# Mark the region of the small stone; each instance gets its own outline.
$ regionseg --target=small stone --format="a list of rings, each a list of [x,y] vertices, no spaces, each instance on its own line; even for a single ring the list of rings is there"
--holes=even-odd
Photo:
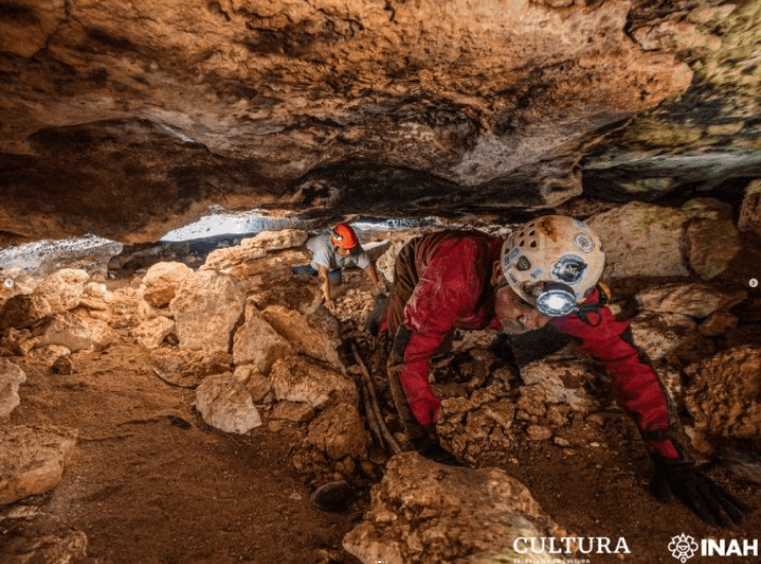
[[[61,356],[55,360],[52,366],[53,371],[58,374],[65,375],[69,375],[73,373],[73,368],[71,360],[69,356]]]
[[[548,440],[552,436],[552,432],[549,428],[541,426],[536,425],[528,426],[527,433],[530,440],[537,441]]]

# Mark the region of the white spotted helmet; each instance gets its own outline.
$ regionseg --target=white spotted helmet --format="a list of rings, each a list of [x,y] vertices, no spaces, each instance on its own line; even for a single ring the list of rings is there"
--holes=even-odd
[[[503,245],[501,256],[501,266],[506,279],[514,291],[524,299],[534,304],[544,314],[553,317],[559,317],[578,310],[578,305],[588,296],[599,280],[604,267],[604,256],[603,247],[598,235],[583,222],[567,216],[551,215],[534,219],[511,233]]]

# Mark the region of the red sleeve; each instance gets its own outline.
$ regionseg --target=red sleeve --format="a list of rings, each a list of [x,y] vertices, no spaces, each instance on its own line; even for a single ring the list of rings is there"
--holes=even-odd
[[[602,307],[597,311],[584,314],[587,318],[586,322],[576,313],[553,320],[554,325],[567,334],[581,340],[580,351],[591,355],[602,361],[611,377],[618,404],[632,415],[638,428],[642,434],[648,447],[667,458],[680,458],[680,454],[671,440],[662,437],[656,440],[648,439],[648,435],[652,435],[659,431],[666,433],[670,432],[669,405],[667,395],[657,375],[644,356],[633,344],[628,322],[616,320],[608,307]],[[599,299],[599,290],[595,290],[585,303],[596,303]]]
[[[412,331],[404,356],[404,367],[399,377],[404,388],[411,411],[422,426],[436,421],[441,404],[432,392],[428,379],[431,358],[446,336],[454,327],[459,315],[466,315],[474,309],[483,289],[483,283],[473,266],[474,256],[479,250],[477,243],[467,238],[457,241],[447,241],[420,273],[420,279],[405,307],[403,325]]]

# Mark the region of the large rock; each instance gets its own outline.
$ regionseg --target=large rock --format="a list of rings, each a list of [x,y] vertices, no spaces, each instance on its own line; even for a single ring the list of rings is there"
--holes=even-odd
[[[325,308],[319,308],[309,315],[305,315],[277,304],[267,307],[262,313],[262,317],[267,320],[277,333],[287,340],[296,351],[328,363],[339,369],[342,365],[337,349],[341,345],[339,321],[327,312]]]
[[[731,208],[727,209],[726,204],[708,199],[697,199],[686,202],[681,208],[672,208],[639,202],[633,202],[594,216],[587,223],[598,233],[604,245],[606,260],[603,278],[691,276],[694,272],[704,278],[709,279],[723,272],[740,249],[740,243],[737,231],[731,221]]]
[[[32,563],[57,564],[100,564],[102,560],[88,557],[87,552],[88,539],[85,533],[72,527],[59,516],[43,513],[36,506],[16,505],[0,511],[0,528],[3,532],[4,537],[0,547],[0,560],[5,564],[28,564]]]
[[[176,294],[169,306],[175,320],[180,347],[192,350],[228,351],[230,347],[231,332],[243,313],[245,295],[242,289],[230,276],[211,271],[192,273],[184,278],[177,289]]]
[[[230,372],[222,374],[207,376],[197,388],[195,406],[207,424],[229,433],[244,434],[263,423],[258,411],[254,405],[250,394],[243,383]]]
[[[692,380],[690,387],[686,390],[686,404],[694,420],[694,430],[693,445],[700,450],[711,453],[724,439],[746,439],[755,442],[761,451],[761,350],[754,346],[744,346],[724,351],[705,361],[688,367],[685,371]]]
[[[322,408],[334,394],[347,403],[356,404],[358,400],[358,393],[354,381],[338,372],[332,369],[326,368],[299,356],[292,355],[283,357],[274,363],[270,376],[274,393],[277,400],[283,400],[306,403],[315,408]]]
[[[228,248],[218,249],[210,253],[201,269],[212,269],[226,273],[235,267],[251,261],[258,262],[257,260],[277,251],[302,246],[307,238],[307,233],[301,230],[286,229],[277,231],[264,231],[250,238],[243,239],[239,245]]]
[[[307,437],[308,441],[334,460],[340,460],[346,457],[362,458],[369,443],[369,438],[362,419],[355,405],[344,402],[340,402],[327,408],[314,419],[309,426]]]
[[[276,331],[254,306],[249,304],[246,309],[246,318],[244,324],[235,332],[233,347],[234,360],[236,365],[253,364],[261,373],[268,374],[277,360],[293,353],[293,349],[290,343]]]
[[[45,493],[56,486],[62,478],[65,462],[76,441],[77,434],[76,430],[53,427],[0,426],[0,505],[11,503],[29,496]]]
[[[175,331],[175,325],[174,321],[161,315],[144,322],[130,332],[144,348],[154,349],[160,346],[166,337]]]
[[[716,286],[706,283],[695,282],[684,284],[665,284],[652,287],[637,294],[636,298],[641,308],[645,310],[663,313],[675,313],[696,318],[706,318],[720,310],[727,310],[747,299],[748,295],[745,290],[738,288],[728,288],[724,286]]]
[[[7,359],[0,357],[0,421],[8,417],[13,410],[19,405],[20,401],[18,392],[20,385],[26,381],[26,374],[16,365]]]
[[[142,297],[149,304],[154,307],[160,308],[168,305],[175,296],[178,288],[183,280],[192,274],[193,270],[183,263],[175,262],[159,262],[150,267],[146,272],[142,280]]]
[[[13,296],[6,301],[0,310],[0,329],[6,329],[10,327],[21,328],[29,326],[40,320],[52,315],[70,310],[78,306],[84,292],[85,282],[89,279],[89,275],[86,271],[78,269],[62,269],[50,275],[37,285],[32,294],[21,294]]]
[[[653,360],[657,360],[674,355],[678,358],[690,362],[704,358],[714,352],[715,346],[701,335],[698,330],[697,323],[690,317],[674,313],[657,313],[645,311],[632,318],[629,322],[635,344]]]
[[[395,456],[388,462],[383,480],[372,488],[370,510],[366,512],[364,521],[344,537],[343,547],[365,564],[383,562],[390,564],[406,564],[412,562],[423,564],[459,563],[480,564],[517,560],[522,556],[513,551],[513,543],[517,537],[563,536],[564,532],[545,514],[524,485],[500,469],[492,468],[475,469],[451,467],[434,463],[413,452],[405,452]]]

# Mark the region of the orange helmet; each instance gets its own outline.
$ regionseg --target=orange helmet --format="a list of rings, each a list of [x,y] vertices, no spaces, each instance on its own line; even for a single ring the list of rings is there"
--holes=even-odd
[[[351,250],[358,245],[358,239],[353,229],[348,224],[342,223],[334,227],[331,234],[331,242],[335,245],[347,250]]]

